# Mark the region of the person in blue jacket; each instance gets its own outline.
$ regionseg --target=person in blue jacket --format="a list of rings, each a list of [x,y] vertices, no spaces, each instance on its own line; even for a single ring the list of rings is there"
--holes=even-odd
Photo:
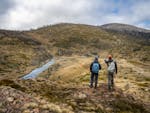
[[[91,63],[90,68],[91,75],[90,82],[90,86],[92,89],[93,85],[94,81],[95,83],[95,84],[94,88],[98,88],[97,87],[98,80],[99,70],[101,70],[101,66],[98,60],[98,57],[95,57],[94,61]]]

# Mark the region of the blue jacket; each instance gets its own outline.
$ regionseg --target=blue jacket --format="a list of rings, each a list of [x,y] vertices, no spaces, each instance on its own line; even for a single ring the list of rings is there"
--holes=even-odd
[[[93,63],[98,63],[99,65],[99,69],[100,71],[102,67],[101,67],[100,63],[96,60],[95,61],[91,63],[90,68],[90,72],[92,72],[92,69]]]

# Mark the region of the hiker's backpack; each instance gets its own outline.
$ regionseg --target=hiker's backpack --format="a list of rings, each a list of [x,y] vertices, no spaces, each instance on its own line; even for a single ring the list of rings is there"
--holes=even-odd
[[[94,73],[98,73],[99,71],[99,63],[95,63],[97,62],[93,63],[92,68],[92,72]]]
[[[110,63],[108,67],[108,72],[113,73],[115,72],[115,62],[113,61],[111,62]]]

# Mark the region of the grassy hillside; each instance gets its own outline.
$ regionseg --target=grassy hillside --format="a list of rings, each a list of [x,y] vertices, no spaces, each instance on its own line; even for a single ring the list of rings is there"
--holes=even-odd
[[[137,38],[128,34],[126,35],[118,33],[106,31],[101,29],[101,28],[94,26],[83,25],[71,24],[59,24],[57,25],[49,26],[41,28],[28,32],[28,34],[35,37],[42,38],[49,47],[50,50],[54,52],[55,55],[63,55],[80,54],[84,55],[87,54],[98,54],[102,52],[100,51],[106,51],[115,55],[113,56],[118,56],[118,57],[122,56],[126,58],[130,58],[130,59],[134,58],[140,61],[144,62],[148,62],[150,61],[150,57],[147,56],[149,55],[150,43],[146,40]]]
[[[149,52],[150,46],[149,39],[142,38],[138,38],[134,35],[124,34],[116,32],[112,32],[105,30],[98,26],[93,26],[78,24],[55,24],[57,25],[47,26],[35,30],[25,31],[14,31],[0,30],[0,86],[0,112],[5,113],[7,112],[12,113],[32,113],[30,112],[39,113],[149,113],[150,109],[150,87],[150,69],[150,61]],[[107,89],[107,68],[104,61],[108,54],[112,54],[118,64],[118,73],[115,79],[115,89],[109,92]],[[102,70],[100,72],[98,88],[94,89],[89,88],[89,79],[90,77],[89,66],[95,55],[99,55],[100,59],[99,60],[102,66]],[[33,69],[40,66],[52,58],[53,56],[55,60],[55,64],[36,78],[32,80],[23,80],[19,78]]]
[[[1,51],[0,60],[0,77],[4,77],[5,76],[13,78],[17,76],[20,76],[26,74],[24,73],[28,73],[32,69],[38,66],[40,63],[41,62],[51,58],[51,56],[48,52],[44,46],[45,45],[41,45],[41,42],[21,32],[15,31],[11,31],[1,30],[0,33],[0,53]]]

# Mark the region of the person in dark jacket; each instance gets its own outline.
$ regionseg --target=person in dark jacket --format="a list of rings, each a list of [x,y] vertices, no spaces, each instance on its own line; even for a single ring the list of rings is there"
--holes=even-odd
[[[108,59],[106,59],[104,60],[107,65],[108,69],[107,68],[108,73],[107,71],[108,75],[108,88],[110,91],[113,87],[114,89],[114,76],[115,72],[117,74],[118,69],[117,71],[117,65],[116,61],[112,59],[112,55],[108,55]]]
[[[90,86],[92,89],[93,85],[93,84],[95,80],[95,84],[94,88],[98,88],[97,87],[98,80],[99,70],[101,70],[101,66],[99,62],[98,61],[98,57],[95,57],[94,61],[91,63],[90,68],[91,75],[90,82]]]

